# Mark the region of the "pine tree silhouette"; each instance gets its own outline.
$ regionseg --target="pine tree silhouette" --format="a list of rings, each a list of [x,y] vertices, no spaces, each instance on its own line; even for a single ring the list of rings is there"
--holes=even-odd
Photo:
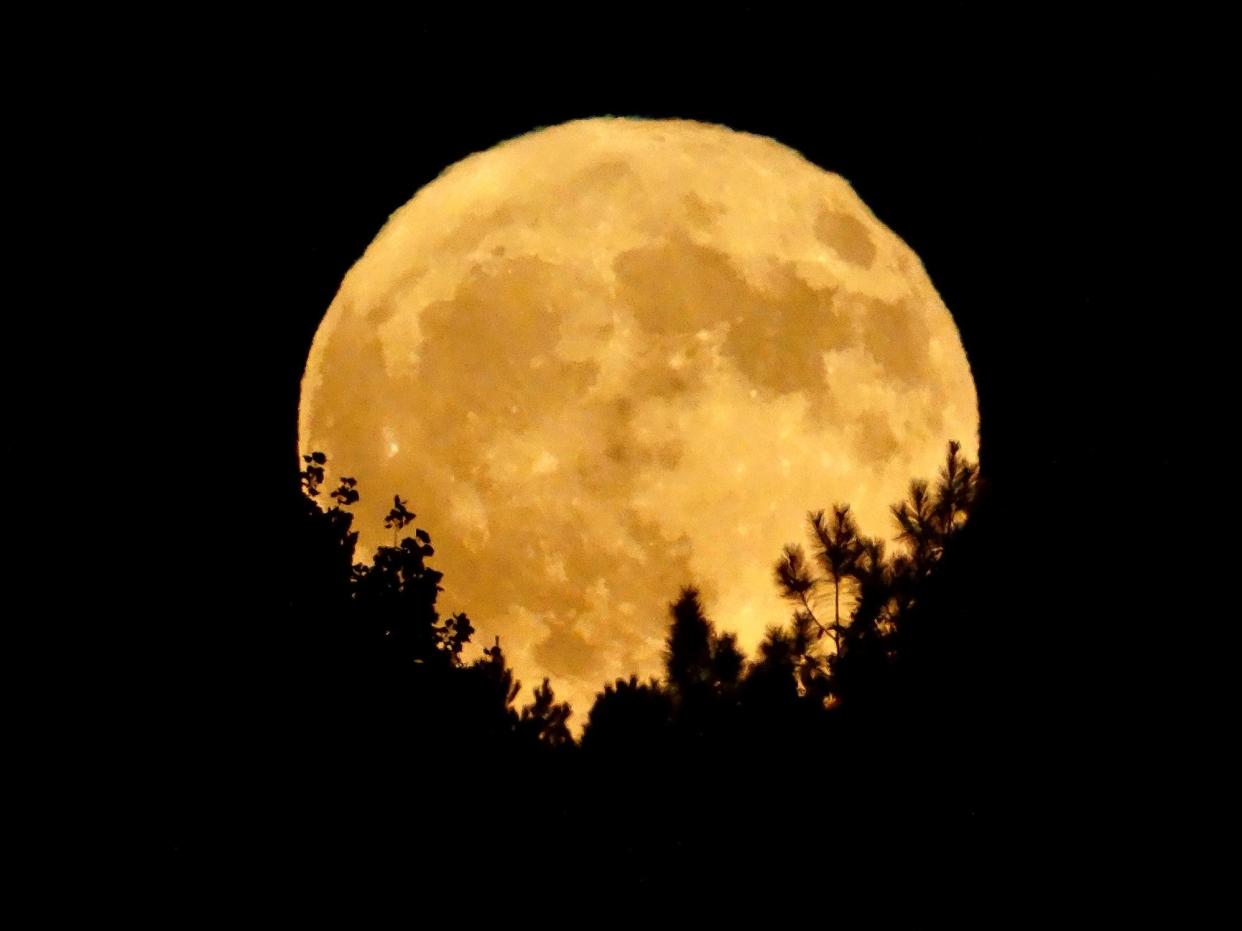
[[[907,499],[892,506],[897,547],[861,535],[847,504],[807,514],[812,556],[798,543],[785,546],[773,567],[774,584],[793,609],[785,627],[770,626],[752,661],[707,615],[699,589],[687,585],[669,606],[663,681],[620,678],[604,687],[588,711],[580,745],[572,739],[572,710],[545,677],[519,710],[520,686],[497,638],[478,655],[472,652],[475,626],[466,612],[440,617],[443,575],[432,567],[435,552],[426,529],[403,535],[417,517],[398,494],[383,524],[395,535],[366,565],[353,562],[358,537],[351,508],[361,499],[356,480],[344,476],[331,494],[323,495],[328,460],[319,452],[302,457],[289,603],[292,635],[316,642],[301,688],[307,700],[306,742],[350,765],[335,772],[342,810],[365,811],[371,823],[393,825],[391,838],[436,837],[463,856],[477,855],[481,837],[539,836],[542,852],[589,847],[608,864],[608,876],[643,880],[676,875],[679,863],[707,864],[747,849],[787,849],[801,859],[821,855],[825,826],[840,849],[852,851],[867,832],[882,834],[920,805],[922,780],[894,747],[938,752],[930,737],[937,700],[952,694],[941,670],[962,670],[962,636],[950,609],[962,582],[941,579],[938,564],[950,562],[979,496],[978,470],[952,443],[935,484],[913,481]],[[790,785],[756,823],[739,817],[738,801],[756,785]],[[829,821],[807,817],[808,798],[819,800],[818,779],[831,784]],[[821,606],[831,589],[832,615]]]
[[[530,739],[552,748],[559,748],[572,745],[573,741],[567,723],[572,713],[568,703],[557,703],[549,679],[545,678],[541,686],[535,689],[533,702],[522,709],[518,728]]]

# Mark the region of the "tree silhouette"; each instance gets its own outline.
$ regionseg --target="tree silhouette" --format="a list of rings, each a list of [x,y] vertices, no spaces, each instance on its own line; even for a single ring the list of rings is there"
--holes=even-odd
[[[737,635],[732,633],[723,633],[716,636],[712,645],[711,656],[711,681],[714,688],[720,692],[726,692],[736,687],[740,680],[746,663],[745,657],[737,644]]]
[[[398,494],[383,524],[395,537],[365,564],[353,562],[358,537],[351,508],[361,499],[356,480],[346,477],[324,496],[327,460],[321,452],[302,456],[289,601],[292,635],[316,644],[301,687],[307,703],[306,742],[357,767],[345,806],[369,806],[377,823],[393,823],[393,838],[434,837],[470,852],[481,837],[546,835],[544,851],[590,847],[586,826],[599,832],[593,850],[608,861],[610,879],[676,872],[677,864],[715,862],[745,849],[784,849],[799,861],[822,855],[824,821],[808,814],[810,774],[831,774],[831,841],[841,850],[856,850],[858,836],[882,836],[920,804],[926,776],[896,749],[908,744],[933,754],[937,701],[953,693],[942,669],[961,670],[962,633],[953,627],[954,588],[931,569],[951,560],[978,497],[978,471],[951,443],[935,485],[912,481],[908,498],[892,507],[897,545],[862,536],[846,503],[806,515],[812,555],[798,543],[785,546],[773,568],[775,585],[794,610],[785,625],[769,627],[752,661],[708,616],[699,589],[686,585],[669,606],[663,681],[620,678],[602,688],[587,714],[580,744],[571,733],[572,710],[545,677],[522,708],[515,707],[522,689],[497,639],[474,654],[475,625],[464,611],[440,618],[443,575],[432,566],[435,552],[426,529],[403,536],[417,517]],[[737,794],[758,785],[785,787],[770,794],[760,827],[738,817]],[[820,616],[829,587],[834,600],[831,618]]]
[[[294,511],[296,530],[291,540],[290,562],[293,572],[284,591],[284,602],[287,608],[305,624],[322,628],[341,624],[351,602],[355,551],[358,533],[352,529],[354,516],[348,508],[360,499],[352,479],[342,479],[340,487],[330,495],[333,504],[325,508],[317,502],[326,473],[326,456],[320,451],[302,456],[305,467],[298,473],[300,490]]]
[[[381,638],[387,655],[395,662],[432,662],[445,658],[440,648],[442,636],[438,628],[439,617],[436,608],[442,574],[426,565],[426,559],[434,553],[430,544],[406,537],[399,546],[380,547],[376,552],[371,566],[357,572],[354,598],[365,624]]]
[[[560,748],[572,745],[573,741],[567,722],[572,713],[568,703],[557,703],[549,681],[546,677],[541,685],[534,690],[534,701],[522,709],[519,724],[519,728],[528,738],[552,748]]]
[[[805,613],[811,621],[815,621],[809,600],[817,583],[807,563],[803,548],[797,544],[787,544],[775,567],[775,576],[778,587],[784,597],[801,605]]]
[[[494,742],[512,734],[516,729],[518,714],[512,707],[521,686],[506,663],[498,636],[492,646],[483,650],[484,655],[464,670],[471,690],[465,698],[468,712],[466,723]]]
[[[811,605],[811,598],[817,583],[806,560],[804,549],[798,544],[787,544],[775,566],[775,577],[778,589],[783,597],[799,605],[792,618],[792,629],[786,646],[784,632],[777,628],[770,628],[760,651],[766,662],[771,656],[785,655],[788,650],[789,666],[802,694],[815,690],[814,685],[822,678],[820,658],[814,654],[813,642],[824,635],[826,629],[818,622]]]
[[[738,647],[735,634],[719,634],[704,612],[699,591],[692,587],[686,587],[669,607],[672,622],[666,642],[665,663],[669,688],[684,718],[704,714],[711,702],[732,692],[739,683],[746,661]]]
[[[808,514],[808,522],[817,545],[815,552],[818,561],[833,586],[834,606],[834,616],[832,624],[827,628],[839,653],[843,631],[840,610],[840,597],[842,586],[853,580],[858,561],[862,554],[862,542],[848,504],[833,505],[831,518],[826,520],[824,510],[813,511]],[[811,618],[819,625],[821,632],[825,629],[811,613]]]
[[[319,491],[319,485],[323,482],[325,475],[326,454],[316,451],[302,457],[307,466],[300,472],[299,476],[303,493],[312,498],[318,497]]]
[[[438,631],[438,647],[448,654],[453,666],[458,667],[462,665],[461,654],[475,632],[475,629],[467,615],[462,611],[445,620],[443,624]]]
[[[897,539],[908,546],[914,567],[920,572],[930,565],[933,558],[937,536],[935,521],[935,508],[928,489],[928,481],[921,479],[913,479],[910,484],[907,499],[892,506],[890,510],[900,529]]]
[[[935,490],[924,479],[911,480],[907,499],[889,508],[896,523],[897,540],[906,550],[888,559],[883,540],[862,537],[847,504],[834,505],[830,518],[822,510],[809,512],[808,519],[816,560],[825,578],[816,578],[800,544],[786,544],[774,567],[774,577],[779,593],[796,606],[790,635],[771,631],[761,651],[769,651],[760,661],[768,664],[762,675],[770,674],[774,656],[795,671],[801,695],[829,693],[837,699],[882,689],[899,650],[902,627],[933,566],[940,560],[951,537],[960,529],[977,499],[978,467],[962,458],[960,444],[950,441]],[[813,626],[817,638],[828,634],[835,645],[826,665],[806,649],[793,652]],[[815,593],[819,584],[832,584],[834,604],[833,621],[824,625],[814,611]],[[856,596],[846,623],[841,620],[840,596],[843,589]]]
[[[356,503],[360,500],[360,495],[356,488],[356,480],[351,477],[342,477],[340,486],[332,492],[332,497],[338,507],[347,507]]]
[[[974,504],[978,489],[978,467],[962,458],[960,443],[951,440],[947,450],[945,465],[941,468],[934,509],[936,525],[941,539],[947,539],[967,518]]]
[[[759,658],[750,667],[745,684],[744,692],[748,706],[770,710],[785,710],[798,699],[798,671],[799,659],[793,637],[783,629],[773,625],[768,628],[759,647]]]
[[[712,656],[714,633],[713,626],[703,613],[699,593],[696,589],[689,587],[683,589],[677,601],[668,607],[673,620],[666,643],[665,662],[670,687],[683,698],[710,688],[713,673]]]
[[[394,498],[394,506],[385,518],[384,527],[393,529],[394,537],[394,548],[397,544],[397,538],[400,531],[406,526],[413,521],[416,515],[408,511],[405,502],[397,494]]]
[[[654,677],[644,684],[633,674],[628,680],[618,679],[599,693],[588,715],[582,738],[583,750],[617,756],[641,754],[666,745],[669,738],[673,715],[673,699]]]

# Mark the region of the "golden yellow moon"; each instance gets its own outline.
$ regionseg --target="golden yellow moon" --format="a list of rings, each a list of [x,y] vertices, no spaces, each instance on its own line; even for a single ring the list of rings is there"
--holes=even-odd
[[[530,687],[547,675],[583,721],[598,688],[618,675],[658,673],[669,604],[683,584],[698,584],[712,618],[753,649],[767,625],[788,620],[770,569],[785,542],[804,541],[806,511],[849,501],[867,535],[892,537],[888,505],[902,498],[911,477],[934,478],[950,438],[977,456],[978,408],[971,372],[955,324],[914,253],[873,216],[846,182],[771,139],[696,122],[609,118],[575,121],[515,138],[451,166],[395,213],[345,278],[315,337],[302,384],[299,447],[328,454],[330,475],[355,475],[363,498],[355,508],[363,555],[392,540],[381,521],[399,492],[431,535],[444,580],[443,611],[467,610],[485,644],[498,634],[518,675]]]

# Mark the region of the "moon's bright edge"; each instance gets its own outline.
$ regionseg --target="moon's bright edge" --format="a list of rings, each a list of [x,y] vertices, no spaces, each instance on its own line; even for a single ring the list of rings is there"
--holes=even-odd
[[[903,497],[911,477],[935,478],[949,438],[977,457],[978,406],[970,368],[955,324],[914,253],[871,214],[846,181],[770,139],[694,122],[606,118],[573,122],[521,136],[454,164],[395,213],[345,278],[315,337],[301,388],[299,451],[323,450],[329,457],[329,482],[348,474],[359,480],[360,559],[392,540],[381,521],[399,492],[433,537],[435,567],[445,573],[441,612],[468,611],[485,645],[498,635],[520,679],[531,688],[545,676],[573,703],[579,727],[605,680],[659,672],[670,603],[684,584],[697,584],[712,618],[753,651],[767,626],[789,620],[772,580],[772,566],[785,542],[805,542],[806,511],[849,501],[867,535],[893,537],[889,505]]]

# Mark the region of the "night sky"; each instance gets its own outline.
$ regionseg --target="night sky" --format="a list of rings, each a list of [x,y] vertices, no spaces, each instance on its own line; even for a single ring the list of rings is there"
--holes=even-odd
[[[197,48],[183,80],[139,109],[147,149],[139,171],[163,220],[146,230],[156,256],[151,272],[162,309],[147,329],[172,351],[153,359],[156,393],[178,397],[176,417],[151,420],[152,481],[165,501],[188,495],[204,505],[175,561],[155,552],[153,564],[179,567],[148,593],[139,615],[161,637],[151,673],[163,700],[151,720],[151,733],[173,735],[172,771],[201,773],[235,721],[245,720],[257,658],[246,654],[248,626],[271,593],[263,584],[266,543],[282,533],[272,502],[294,478],[299,382],[313,335],[343,276],[391,213],[449,164],[535,127],[604,114],[696,119],[772,137],[848,180],[875,215],[916,251],[960,328],[980,400],[983,471],[994,489],[998,545],[1021,570],[1024,612],[999,638],[998,650],[1030,649],[1029,681],[1048,674],[1064,688],[1048,713],[1082,751],[1093,797],[1125,808],[1138,788],[1115,789],[1131,758],[1120,751],[1144,725],[1126,696],[1136,674],[1131,660],[1162,607],[1122,605],[1124,557],[1100,557],[1089,576],[1066,567],[1089,557],[1065,542],[1070,532],[1108,550],[1133,529],[1112,520],[1172,458],[1176,400],[1166,386],[1186,370],[1179,337],[1145,322],[1171,312],[1146,272],[1184,248],[1163,216],[1178,184],[1155,174],[1186,119],[1157,69],[1110,49],[1117,37],[1105,26],[1074,37],[1059,29],[1034,30],[1019,44],[1012,23],[986,44],[908,34],[896,44],[876,32],[778,18],[752,8],[708,29],[656,20],[556,28],[554,40],[515,18],[485,30],[449,18],[421,23],[371,54],[356,38],[303,45],[291,35],[225,44],[228,55]],[[183,590],[186,565],[202,591],[171,629],[158,600]],[[245,610],[210,583],[235,569],[249,559]],[[145,373],[116,376],[148,405],[151,380]],[[135,69],[125,86],[152,89],[161,73]],[[1125,623],[1137,632],[1119,645],[1112,632]]]

